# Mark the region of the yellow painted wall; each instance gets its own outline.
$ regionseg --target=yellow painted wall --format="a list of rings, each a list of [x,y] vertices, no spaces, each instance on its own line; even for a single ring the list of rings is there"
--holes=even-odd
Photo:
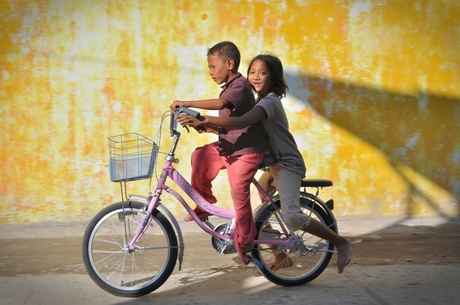
[[[221,40],[231,40],[239,46],[243,59],[241,70],[244,74],[251,57],[265,50],[278,55],[284,63],[291,92],[285,102],[293,133],[306,160],[309,178],[331,178],[336,186],[323,192],[326,199],[332,196],[336,202],[335,215],[459,215],[460,174],[460,5],[458,1],[417,0],[305,1],[241,1],[9,0],[0,1],[0,223],[15,223],[87,220],[103,207],[119,199],[119,186],[109,180],[107,136],[134,131],[155,138],[162,113],[174,99],[198,99],[218,96],[219,90],[207,74],[206,49]],[[195,146],[214,140],[214,136],[192,133],[182,137],[179,169],[189,177],[189,156]],[[222,205],[230,206],[225,173],[216,182],[215,189]],[[143,181],[131,184],[130,192],[145,194],[147,183]],[[163,200],[180,218],[185,212]],[[163,144],[167,142],[167,133],[163,133]]]

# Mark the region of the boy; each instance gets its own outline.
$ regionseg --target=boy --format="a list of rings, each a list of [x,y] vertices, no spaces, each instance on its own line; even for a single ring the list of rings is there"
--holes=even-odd
[[[227,170],[236,217],[236,230],[238,242],[244,252],[250,251],[256,233],[250,203],[250,184],[266,151],[267,144],[259,123],[242,129],[234,130],[204,126],[207,132],[214,132],[218,134],[218,141],[198,148],[192,153],[192,173],[191,184],[208,202],[213,203],[218,202],[212,192],[212,182],[220,170],[226,168]],[[219,117],[240,117],[255,106],[255,99],[250,85],[246,78],[238,72],[241,57],[238,49],[234,43],[228,41],[224,41],[217,44],[208,50],[207,57],[209,72],[212,78],[222,89],[218,98],[214,99],[187,101],[174,101],[170,106],[171,110],[175,111],[181,106],[198,108],[210,110],[219,110]],[[199,219],[210,215],[196,206],[195,211]],[[184,220],[191,221],[192,217],[188,215]]]

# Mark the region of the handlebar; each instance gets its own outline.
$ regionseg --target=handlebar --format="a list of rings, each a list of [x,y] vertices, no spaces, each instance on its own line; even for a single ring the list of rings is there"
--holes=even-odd
[[[200,113],[200,112],[195,111],[186,107],[184,107],[180,106],[178,111],[179,115],[185,115],[187,114],[192,116],[196,118],[199,118],[201,114]]]
[[[177,125],[177,121],[176,116],[179,115],[190,115],[196,118],[198,118],[201,116],[200,112],[195,111],[186,107],[180,106],[182,107],[179,107],[178,111],[172,113],[171,117],[170,126],[170,131],[172,136],[176,131]],[[184,127],[188,130],[188,128],[189,127],[185,126]]]

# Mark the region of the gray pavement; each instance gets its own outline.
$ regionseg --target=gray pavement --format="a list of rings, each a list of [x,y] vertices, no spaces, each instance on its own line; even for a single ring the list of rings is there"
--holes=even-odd
[[[209,270],[198,270],[176,273],[156,292],[138,299],[130,299],[115,297],[99,289],[86,275],[57,275],[1,277],[0,282],[1,303],[29,305],[44,304],[63,304],[67,305],[80,304],[160,304],[164,305],[181,304],[336,304],[418,304],[459,304],[460,296],[458,285],[460,265],[434,266],[373,266],[369,267],[353,266],[338,276],[334,268],[329,268],[316,280],[304,286],[290,287],[282,287],[271,284],[261,276],[257,275],[254,270],[238,270],[237,274],[226,267]]]
[[[255,268],[238,264],[232,255],[219,255],[212,250],[207,236],[203,233],[195,234],[200,229],[194,224],[182,224],[186,237],[186,255],[182,271],[176,270],[170,278],[160,289],[142,298],[132,299],[116,297],[107,293],[94,284],[86,274],[54,274],[49,270],[44,270],[40,275],[21,274],[14,276],[0,276],[0,304],[63,304],[67,305],[80,304],[218,304],[406,304],[460,304],[460,299],[460,264],[440,265],[422,265],[410,264],[370,266],[350,265],[343,274],[338,275],[332,263],[318,278],[306,285],[294,287],[282,287],[274,285],[258,274]],[[382,229],[390,228],[410,230],[419,226],[439,226],[447,220],[441,217],[416,218],[382,217],[350,218],[338,218],[341,231],[344,236],[355,237],[375,234]],[[18,227],[13,225],[1,226],[0,239],[6,239],[36,236],[44,239],[43,249],[35,249],[37,256],[46,249],[46,245],[59,231],[59,236],[80,236],[86,224],[52,224],[41,224]],[[449,221],[460,222],[457,218]]]

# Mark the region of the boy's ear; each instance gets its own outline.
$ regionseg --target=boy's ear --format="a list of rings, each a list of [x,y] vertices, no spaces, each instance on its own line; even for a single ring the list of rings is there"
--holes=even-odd
[[[228,70],[234,71],[233,70],[235,66],[235,63],[233,59],[232,58],[228,58],[227,61],[227,66]]]

